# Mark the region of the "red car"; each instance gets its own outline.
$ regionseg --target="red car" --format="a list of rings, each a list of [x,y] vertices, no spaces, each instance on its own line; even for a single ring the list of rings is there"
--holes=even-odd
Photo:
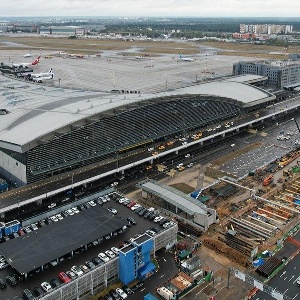
[[[136,202],[132,201],[126,206],[129,208],[130,208],[136,204]]]
[[[71,281],[70,277],[64,272],[60,272],[59,274],[59,278],[63,283],[67,283]]]

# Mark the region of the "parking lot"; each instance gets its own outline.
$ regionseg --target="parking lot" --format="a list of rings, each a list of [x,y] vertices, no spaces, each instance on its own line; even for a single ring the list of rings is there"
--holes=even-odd
[[[64,258],[59,259],[59,263],[53,262],[50,264],[46,264],[44,272],[37,268],[36,272],[32,272],[28,274],[28,279],[19,282],[15,287],[8,286],[0,291],[1,295],[1,299],[9,299],[16,295],[20,295],[25,288],[32,290],[40,285],[44,281],[48,282],[52,279],[58,279],[58,274],[62,271],[70,270],[72,266],[76,265],[77,266],[83,265],[85,262],[90,261],[100,253],[115,247],[119,248],[123,245],[125,240],[129,243],[130,239],[152,228],[150,234],[155,234],[155,231],[159,231],[164,228],[157,223],[146,219],[142,216],[140,216],[131,209],[115,200],[112,199],[102,204],[103,209],[113,208],[117,210],[116,214],[111,213],[107,210],[108,217],[111,215],[118,217],[120,217],[125,220],[129,217],[133,217],[137,224],[128,228],[122,233],[105,238],[101,243],[90,243],[86,250],[82,247],[76,250],[73,259],[69,256]],[[12,268],[9,267],[0,271],[0,278],[5,279],[9,274],[16,273]],[[78,239],[80,237],[81,228],[74,224],[78,231]],[[54,221],[57,225],[64,220],[57,220],[59,221]],[[92,210],[96,207],[90,207],[85,210]],[[64,218],[70,218],[71,221],[72,216]],[[46,225],[41,228],[47,227],[49,225]],[[122,197],[119,195],[117,199]],[[79,214],[84,212],[79,211]],[[26,234],[21,237],[26,237]],[[4,243],[9,243],[9,241]]]

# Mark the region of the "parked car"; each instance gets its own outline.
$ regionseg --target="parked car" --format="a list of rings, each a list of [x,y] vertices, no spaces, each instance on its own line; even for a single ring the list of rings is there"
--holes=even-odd
[[[64,272],[60,272],[58,278],[59,276],[59,278],[63,283],[67,283],[71,281],[71,278]]]
[[[51,209],[55,207],[56,207],[56,203],[50,203],[52,204],[48,205],[48,208]]]
[[[85,273],[89,271],[89,268],[85,265],[80,265],[81,270]]]
[[[85,262],[85,265],[90,269],[94,269],[96,267],[94,263],[92,261],[89,261]]]
[[[113,253],[117,255],[120,250],[120,249],[116,247],[112,247],[111,250]]]
[[[62,220],[63,218],[64,217],[60,214],[57,214],[56,217],[58,220]]]
[[[2,279],[0,279],[0,288],[2,289],[6,288],[6,284],[4,280]]]
[[[115,208],[111,207],[110,208],[109,206],[108,211],[113,214],[117,214],[118,212]]]
[[[104,262],[98,257],[94,257],[93,259],[92,257],[92,262],[96,265],[100,265]]]
[[[127,220],[130,224],[135,225],[136,225],[136,222],[133,217],[129,216],[131,217],[127,217]]]
[[[113,298],[114,299],[118,299],[119,297],[118,293],[114,290],[112,288],[109,292],[109,296],[110,294]]]
[[[117,288],[116,291],[119,296],[123,299],[126,299],[127,298],[127,294],[120,288]]]
[[[123,285],[122,288],[123,292],[124,290],[127,295],[133,294],[133,293],[132,289],[127,286],[128,285]]]
[[[40,287],[34,287],[33,290],[33,295],[36,297],[38,297],[44,294],[45,291]]]
[[[38,230],[38,227],[36,223],[32,223],[31,226],[32,230],[35,230],[33,231]]]
[[[76,278],[77,277],[75,273],[72,271],[66,271],[66,274],[72,279]]]
[[[42,284],[41,282],[41,288],[46,292],[48,292],[52,290],[52,289],[51,285],[47,282],[43,282]]]
[[[59,280],[57,279],[51,279],[50,282],[50,286],[51,284],[52,288],[55,288],[59,286],[60,284]]]
[[[13,276],[8,275],[7,277],[6,275],[6,280],[7,284],[11,285],[9,286],[13,286],[17,285],[18,282],[17,281]]]
[[[77,207],[73,207],[71,208],[74,213],[76,214],[80,212]]]
[[[77,266],[72,266],[71,269],[72,272],[74,273],[78,276],[79,276],[83,275],[83,271]]]
[[[107,262],[109,261],[109,257],[105,254],[103,253],[99,253],[98,256],[102,261]]]
[[[23,290],[22,294],[25,299],[26,300],[34,300],[35,298],[32,293],[29,289],[24,289],[26,290]]]
[[[92,199],[91,201],[87,202],[89,203],[91,207],[93,207],[97,205]]]
[[[105,253],[109,258],[115,258],[116,256],[114,252],[110,250],[106,250]]]

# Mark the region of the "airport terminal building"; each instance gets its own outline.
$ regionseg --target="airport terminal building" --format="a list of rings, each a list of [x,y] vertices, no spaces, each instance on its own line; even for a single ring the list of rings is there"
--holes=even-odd
[[[274,95],[250,84],[257,80],[264,80],[263,76],[247,75],[220,81],[205,83],[169,91],[152,94],[144,94],[131,91],[96,92],[83,90],[65,89],[58,87],[42,86],[15,80],[2,76],[0,80],[1,85],[0,106],[0,175],[13,185],[20,186],[35,182],[108,159],[115,158],[126,151],[148,146],[155,143],[182,136],[231,119],[238,118],[244,114],[274,103],[277,99]]]

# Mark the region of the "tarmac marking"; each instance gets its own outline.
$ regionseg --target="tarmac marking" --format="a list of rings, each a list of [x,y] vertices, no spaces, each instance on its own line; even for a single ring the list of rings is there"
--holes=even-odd
[[[288,290],[288,288],[287,288],[283,294],[285,294]]]
[[[295,298],[299,295],[297,293],[292,299],[292,300],[297,299]]]
[[[299,278],[300,280],[300,276],[294,280],[293,283],[294,285],[296,283]]]

